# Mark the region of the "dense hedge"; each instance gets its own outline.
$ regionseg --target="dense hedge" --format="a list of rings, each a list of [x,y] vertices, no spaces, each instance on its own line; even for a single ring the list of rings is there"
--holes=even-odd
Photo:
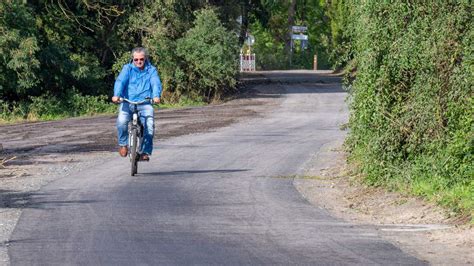
[[[350,135],[348,143],[352,159],[360,165],[360,169],[370,183],[377,185],[384,184],[435,200],[467,215],[471,215],[474,208],[474,102],[473,98],[474,82],[474,26],[470,1],[395,1],[391,2],[369,1],[351,1],[349,25],[345,30],[352,42],[352,52],[356,68],[356,78],[350,87]]]

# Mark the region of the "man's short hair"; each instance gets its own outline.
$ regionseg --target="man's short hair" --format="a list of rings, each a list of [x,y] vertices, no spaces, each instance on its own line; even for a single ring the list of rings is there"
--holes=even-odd
[[[145,55],[145,59],[148,59],[148,52],[146,48],[142,47],[136,47],[132,49],[131,54],[132,60],[133,58],[133,54],[136,53],[143,53]]]

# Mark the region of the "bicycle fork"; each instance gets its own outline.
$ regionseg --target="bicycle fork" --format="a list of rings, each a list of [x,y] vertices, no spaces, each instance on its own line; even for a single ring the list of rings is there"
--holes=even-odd
[[[131,124],[129,131],[129,146],[131,151],[136,151],[138,154],[141,150],[141,148],[143,137],[143,131],[142,126],[139,120],[138,113],[134,112],[132,115],[132,119]],[[133,131],[136,131],[136,135],[137,137],[135,140],[133,137]],[[131,152],[130,154],[129,153],[130,157],[132,156]]]

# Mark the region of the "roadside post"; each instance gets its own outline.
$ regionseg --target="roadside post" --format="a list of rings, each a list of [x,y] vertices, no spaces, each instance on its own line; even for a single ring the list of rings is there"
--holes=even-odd
[[[317,54],[314,55],[313,66],[313,70],[315,70],[316,72],[317,68],[317,62],[318,64],[317,59]]]
[[[251,46],[254,45],[255,41],[255,37],[248,33],[245,42],[248,47],[248,49],[245,53],[241,48],[240,55],[240,72],[256,71],[256,60],[255,53],[251,53]]]

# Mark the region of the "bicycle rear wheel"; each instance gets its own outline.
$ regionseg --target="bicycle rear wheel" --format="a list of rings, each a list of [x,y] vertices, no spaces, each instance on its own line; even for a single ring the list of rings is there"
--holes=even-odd
[[[134,176],[137,172],[139,156],[138,153],[138,133],[136,128],[132,128],[131,130],[130,137],[130,150],[131,170],[131,176]]]

